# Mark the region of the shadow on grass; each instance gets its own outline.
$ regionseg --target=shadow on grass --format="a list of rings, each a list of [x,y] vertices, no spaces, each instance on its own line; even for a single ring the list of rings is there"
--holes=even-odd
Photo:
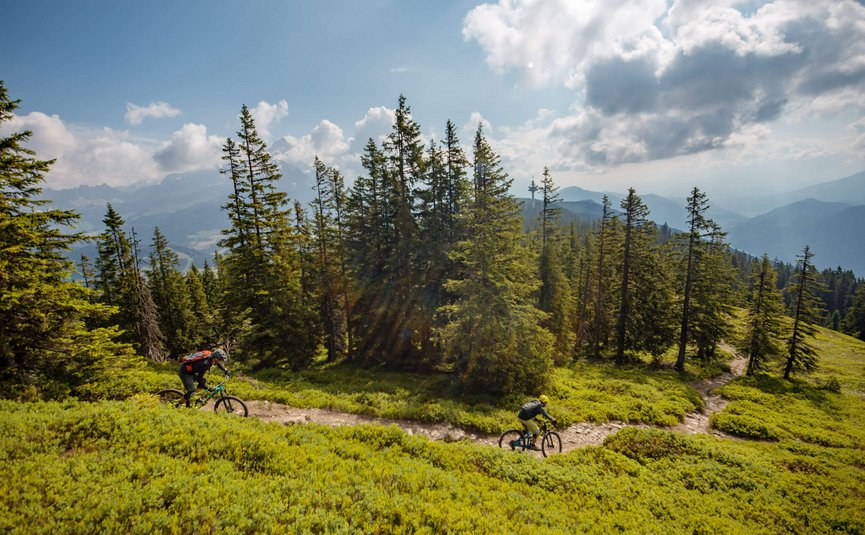
[[[776,395],[793,395],[808,401],[822,409],[834,409],[836,399],[829,395],[833,393],[824,386],[818,386],[801,379],[786,380],[781,377],[761,373],[750,377],[742,377],[737,381],[740,385],[754,388],[766,394]]]

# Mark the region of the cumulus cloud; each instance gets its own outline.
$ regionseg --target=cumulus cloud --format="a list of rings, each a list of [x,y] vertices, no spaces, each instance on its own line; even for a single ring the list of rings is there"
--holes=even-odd
[[[216,168],[221,164],[222,148],[226,138],[213,135],[208,136],[206,126],[197,124],[184,124],[181,129],[173,133],[170,140],[162,144],[153,157],[163,171],[167,173],[178,173],[204,169]]]
[[[536,124],[565,155],[564,167],[607,166],[659,159],[742,146],[747,142],[759,142],[759,126],[799,113],[838,113],[844,110],[865,111],[865,6],[853,0],[814,2],[806,0],[776,0],[744,4],[737,0],[706,2],[699,0],[638,0],[623,2],[552,0],[502,0],[496,4],[481,4],[466,15],[463,25],[464,39],[480,44],[492,69],[520,71],[535,84],[557,85],[574,90],[573,116],[552,119],[546,127]]]
[[[264,137],[270,137],[270,127],[275,123],[284,118],[288,115],[288,103],[283,99],[276,104],[272,104],[265,101],[260,101],[256,107],[250,110],[254,120],[258,133]]]
[[[349,145],[340,127],[329,120],[322,120],[310,133],[299,137],[289,136],[284,136],[272,146],[276,159],[292,163],[302,168],[311,166],[316,155],[328,165],[335,165],[348,154]]]
[[[136,126],[141,124],[145,118],[167,118],[179,115],[181,111],[164,102],[155,102],[145,106],[141,106],[131,103],[127,103],[127,111],[124,117],[126,122],[132,126]]]
[[[351,140],[350,145],[351,152],[360,153],[370,138],[378,142],[383,140],[385,136],[391,132],[395,119],[395,110],[382,106],[377,107],[369,108],[363,118],[354,123],[355,133]]]
[[[38,159],[56,159],[46,177],[46,186],[59,189],[85,185],[99,185],[124,186],[136,183],[158,182],[168,174],[215,168],[220,164],[222,137],[209,135],[203,125],[187,124],[172,134],[169,140],[163,141],[133,137],[129,132],[105,128],[98,129],[69,126],[57,115],[48,116],[40,111],[21,116],[14,116],[2,127],[2,135],[29,130],[33,134],[25,145],[36,152]]]

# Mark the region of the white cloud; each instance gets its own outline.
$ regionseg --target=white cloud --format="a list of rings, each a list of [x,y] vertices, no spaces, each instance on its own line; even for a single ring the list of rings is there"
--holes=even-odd
[[[206,126],[192,123],[183,125],[181,129],[173,133],[170,140],[163,143],[153,157],[163,171],[167,173],[177,173],[205,169],[214,169],[220,166],[222,154],[222,146],[225,142],[225,138],[213,135],[208,136]]]
[[[256,125],[257,130],[259,134],[266,138],[270,138],[270,127],[275,123],[289,115],[287,101],[283,99],[275,104],[271,104],[265,101],[260,101],[256,107],[250,110]]]
[[[145,118],[163,118],[174,117],[180,114],[181,111],[164,102],[155,102],[145,106],[141,106],[131,103],[127,103],[127,111],[124,118],[127,123],[133,126],[140,125]]]
[[[2,134],[31,130],[33,136],[24,144],[41,159],[57,159],[46,176],[46,185],[51,188],[61,189],[84,185],[107,184],[113,186],[158,182],[170,173],[186,172],[204,169],[214,169],[220,164],[222,137],[209,135],[203,125],[187,124],[172,134],[169,140],[161,142],[157,140],[132,137],[129,132],[105,128],[98,129],[69,126],[57,115],[48,116],[40,111],[21,116],[13,116],[9,122],[3,125]]]
[[[592,169],[721,150],[740,150],[759,141],[760,126],[791,117],[846,113],[860,116],[865,110],[865,6],[853,0],[817,2],[806,0],[742,1],[656,0],[605,2],[598,0],[502,0],[494,4],[483,4],[469,11],[463,22],[463,38],[480,44],[489,66],[497,71],[514,70],[536,84],[564,87],[575,92],[571,115],[545,121],[545,116],[508,133],[548,135],[547,143],[557,147],[560,167]],[[797,150],[789,155],[794,158],[825,152]]]
[[[351,150],[354,152],[361,152],[370,138],[378,142],[383,140],[385,136],[391,132],[395,121],[395,110],[382,106],[369,108],[363,118],[354,123],[355,132],[350,141]]]
[[[292,163],[302,168],[310,168],[316,155],[327,165],[338,165],[348,154],[349,145],[340,127],[328,120],[322,120],[313,130],[310,134],[297,137],[288,135],[281,138],[280,142],[273,144],[276,159]]]

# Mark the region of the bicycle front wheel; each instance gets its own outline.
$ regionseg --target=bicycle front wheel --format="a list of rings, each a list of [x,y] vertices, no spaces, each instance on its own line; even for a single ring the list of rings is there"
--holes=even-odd
[[[556,454],[561,453],[562,449],[562,441],[560,435],[555,432],[551,431],[544,434],[541,446],[544,457]]]
[[[214,412],[224,412],[226,413],[244,417],[248,416],[248,410],[244,402],[240,399],[234,396],[226,396],[217,400],[214,406]]]
[[[498,444],[500,448],[514,450],[517,448],[524,449],[522,445],[521,440],[523,433],[515,429],[509,429],[502,434],[499,439]]]
[[[184,394],[182,391],[175,389],[164,389],[157,392],[160,402],[165,404],[169,404],[173,406],[178,407],[184,404]]]

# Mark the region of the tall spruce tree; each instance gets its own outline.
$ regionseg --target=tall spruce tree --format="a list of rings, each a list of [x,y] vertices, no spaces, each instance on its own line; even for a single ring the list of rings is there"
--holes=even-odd
[[[711,222],[709,226],[707,239],[700,243],[699,261],[696,265],[697,276],[692,280],[690,315],[690,337],[697,346],[697,357],[704,360],[713,358],[719,344],[732,330],[732,305],[734,298],[734,282],[735,274],[729,259],[729,247],[725,240],[726,233],[722,232],[718,226]]]
[[[160,330],[165,337],[165,344],[172,358],[176,358],[189,351],[196,342],[191,325],[193,320],[192,305],[186,284],[178,268],[180,258],[169,246],[168,241],[157,226],[153,235],[147,279],[149,289],[158,312]]]
[[[346,329],[345,318],[347,309],[341,301],[344,294],[342,286],[345,282],[340,273],[342,262],[342,246],[340,242],[340,231],[337,227],[335,218],[337,198],[342,193],[334,188],[334,183],[331,177],[336,171],[327,167],[317,156],[314,161],[316,197],[313,201],[315,238],[317,252],[315,266],[319,304],[319,311],[324,331],[328,362],[332,362],[345,353],[346,345]]]
[[[845,332],[861,340],[865,340],[865,283],[860,282],[856,290],[852,299],[851,304],[844,319],[843,326]]]
[[[619,305],[617,329],[616,364],[623,364],[625,360],[625,351],[627,347],[627,335],[629,330],[633,332],[632,322],[632,306],[633,298],[632,277],[635,269],[638,265],[635,261],[639,249],[645,242],[645,234],[650,224],[647,218],[649,213],[648,208],[633,188],[629,188],[628,195],[622,200],[621,205],[623,221],[623,228],[621,276],[621,281],[619,291]]]
[[[574,304],[569,281],[565,274],[562,260],[563,254],[560,223],[561,211],[561,201],[549,170],[545,166],[541,186],[542,195],[541,226],[541,245],[539,271],[541,283],[539,308],[548,315],[543,325],[555,338],[554,361],[558,364],[564,364],[571,356],[575,339],[574,328],[571,321]]]
[[[103,221],[106,230],[100,235],[97,245],[98,250],[96,287],[99,291],[101,301],[117,308],[117,313],[112,319],[125,331],[124,340],[131,343],[139,354],[157,362],[163,361],[166,356],[164,350],[164,336],[159,327],[158,311],[140,268],[137,244],[135,237],[131,241],[123,228],[125,222],[109,203]]]
[[[787,358],[784,371],[784,379],[789,380],[793,372],[800,371],[812,371],[817,368],[818,358],[816,348],[807,340],[816,334],[816,325],[819,321],[819,305],[815,295],[818,288],[817,274],[811,261],[814,255],[807,244],[802,254],[798,256],[797,267],[792,283],[787,290],[793,297],[792,307],[793,325],[791,334],[787,346]]]
[[[64,255],[83,236],[66,230],[79,217],[74,212],[51,208],[48,201],[40,199],[41,187],[53,161],[37,159],[34,151],[24,147],[32,132],[22,131],[0,138],[0,397],[26,399],[43,397],[59,399],[70,394],[83,396],[83,389],[111,367],[117,357],[128,359],[132,353],[129,346],[115,342],[118,332],[116,326],[93,328],[90,324],[104,323],[111,310],[104,305],[91,303],[88,289],[69,280],[73,265]],[[13,117],[20,101],[10,99],[4,83],[0,80],[0,132]]]
[[[367,172],[367,176],[361,176],[356,179],[348,200],[347,229],[347,241],[349,253],[349,269],[357,285],[357,296],[354,303],[356,318],[354,338],[357,345],[357,358],[368,363],[385,363],[390,336],[390,322],[385,311],[389,305],[389,295],[387,291],[391,278],[390,259],[393,253],[393,236],[394,216],[385,165],[385,156],[373,140],[369,139],[361,158],[361,162]]]
[[[474,143],[474,199],[464,215],[467,232],[466,237],[455,246],[453,256],[459,264],[459,277],[447,282],[447,289],[456,296],[455,303],[442,308],[449,321],[439,334],[445,354],[453,364],[465,388],[495,393],[533,392],[544,383],[550,366],[553,341],[551,334],[540,325],[545,315],[534,305],[533,296],[539,285],[533,266],[533,255],[523,244],[522,220],[517,202],[508,192],[511,181],[501,166],[500,160],[478,127]]]
[[[418,279],[418,224],[415,217],[415,206],[417,202],[415,186],[423,180],[426,165],[419,125],[413,118],[405,97],[400,94],[392,130],[384,142],[383,153],[385,157],[389,204],[393,211],[393,245],[388,263],[390,274],[389,288],[392,299],[386,311],[390,337],[387,344],[385,357],[395,367],[410,368],[416,365],[418,343],[423,324],[423,315],[419,305],[422,299]]]
[[[219,312],[218,308],[219,302],[209,299],[205,287],[203,273],[193,264],[183,276],[183,281],[189,300],[190,312],[189,327],[190,347],[211,341],[222,342],[218,328],[219,324],[218,319]]]
[[[602,201],[602,217],[597,232],[597,261],[595,271],[595,281],[593,305],[592,354],[597,360],[601,355],[601,346],[605,345],[608,335],[609,315],[606,307],[607,297],[605,281],[605,272],[609,272],[605,256],[610,239],[612,214],[611,203],[607,195],[604,195]]]
[[[241,110],[236,152],[232,152],[232,144],[227,143],[223,148],[228,167],[225,171],[235,186],[225,209],[229,212],[231,227],[224,231],[224,238],[219,244],[227,249],[220,266],[220,281],[226,318],[235,323],[222,329],[224,333],[244,334],[243,340],[228,340],[241,346],[243,358],[254,367],[290,366],[295,369],[307,366],[312,361],[318,340],[314,312],[303,300],[301,291],[300,260],[297,237],[294,232],[287,195],[275,187],[282,174],[267,150],[267,146],[258,133],[252,116],[245,104]]]
[[[765,253],[760,262],[760,268],[753,271],[750,301],[748,306],[746,334],[742,349],[746,351],[748,356],[747,375],[751,376],[760,371],[767,370],[772,359],[780,355],[782,351],[782,340],[784,333],[783,310],[783,302],[781,294],[776,285],[777,276],[767,255]]]
[[[689,339],[689,325],[692,313],[691,306],[692,290],[700,258],[699,254],[702,233],[710,223],[705,217],[705,213],[708,208],[708,197],[695,186],[686,201],[687,221],[688,225],[686,259],[684,273],[684,285],[678,354],[675,366],[680,371],[684,370],[686,350]]]

